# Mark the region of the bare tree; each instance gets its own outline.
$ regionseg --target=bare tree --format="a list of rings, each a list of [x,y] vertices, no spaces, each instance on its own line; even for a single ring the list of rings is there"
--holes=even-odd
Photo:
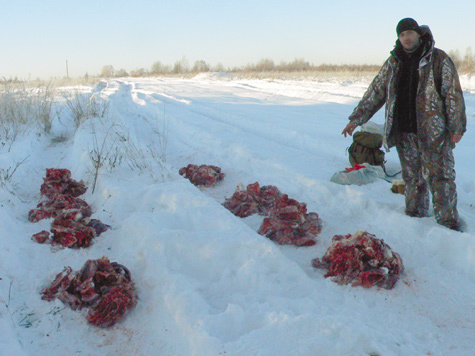
[[[170,73],[171,71],[170,66],[162,64],[160,61],[155,61],[157,62],[154,62],[151,68],[151,72],[150,73],[154,75],[165,74]]]
[[[275,70],[275,65],[273,60],[267,58],[265,59],[261,59],[257,64],[255,67],[256,71],[261,71],[259,72],[267,71],[271,71]]]
[[[146,69],[142,68],[137,68],[139,69],[132,70],[130,74],[130,76],[135,77],[143,77],[147,75],[148,75],[148,71]]]
[[[471,47],[468,47],[465,54],[462,65],[462,69],[464,73],[473,73],[475,70],[475,56],[473,55]]]
[[[113,77],[115,73],[115,71],[112,65],[106,65],[102,67],[101,73],[101,77]]]
[[[192,72],[196,73],[203,72],[209,72],[210,68],[208,64],[203,60],[196,60],[192,69]]]
[[[115,72],[115,76],[118,77],[128,77],[129,75],[125,69],[119,69],[119,70]]]
[[[448,53],[454,64],[458,71],[459,70],[462,63],[461,55],[459,50],[452,50]]]
[[[225,72],[225,68],[224,65],[220,62],[214,66],[212,70],[216,72]]]
[[[184,55],[181,60],[174,63],[173,72],[175,74],[181,74],[189,72],[189,68],[188,61]]]

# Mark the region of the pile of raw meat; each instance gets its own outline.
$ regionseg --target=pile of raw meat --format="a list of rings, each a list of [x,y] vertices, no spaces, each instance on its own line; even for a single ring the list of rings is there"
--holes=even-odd
[[[317,213],[307,213],[306,204],[289,198],[286,194],[282,194],[275,186],[261,186],[257,182],[248,185],[246,189],[239,185],[231,198],[225,200],[223,205],[235,215],[241,217],[245,217],[255,214],[266,215],[258,231],[259,234],[264,235],[276,243],[283,245],[310,246],[315,245],[317,235],[322,231],[322,222],[319,218]]]
[[[87,189],[82,181],[80,182],[71,179],[71,172],[66,169],[47,169],[45,178],[40,190],[42,197],[42,201],[38,204],[36,209],[31,209],[28,215],[28,220],[32,222],[36,222],[42,219],[50,218],[54,218],[51,227],[52,238],[49,232],[45,230],[33,235],[32,239],[39,243],[51,243],[73,248],[84,247],[90,246],[94,237],[98,236],[109,228],[109,226],[96,219],[91,219],[92,210],[86,202],[78,197],[86,192]]]
[[[264,235],[280,245],[289,244],[299,246],[311,246],[316,244],[316,238],[322,229],[322,222],[319,218],[318,214],[313,212],[307,213],[306,203],[300,203],[293,199],[291,199],[285,194],[276,200],[274,207],[270,211],[269,216],[264,218],[263,222],[258,231],[259,234]]]
[[[368,288],[374,286],[381,287],[387,289],[392,289],[398,280],[404,269],[402,261],[399,255],[390,248],[384,241],[365,231],[359,231],[352,235],[335,235],[332,240],[332,244],[324,255],[321,260],[317,258],[312,261],[313,266],[317,268],[324,268],[328,270],[324,277],[333,277],[332,280],[340,284],[347,284],[351,282],[353,286],[362,286]]]
[[[74,309],[80,309],[86,306],[90,308],[87,319],[91,324],[102,327],[107,327],[115,324],[127,311],[135,306],[137,302],[135,287],[128,269],[118,263],[112,262],[106,257],[96,260],[88,260],[80,271],[73,271],[71,267],[65,267],[63,271],[57,275],[52,284],[41,292],[43,299],[49,301],[57,298],[69,305]],[[90,218],[92,210],[86,202],[77,197],[85,193],[87,189],[83,183],[71,179],[71,172],[66,169],[47,169],[45,178],[40,190],[43,198],[36,208],[31,210],[28,215],[29,221],[34,222],[48,218],[54,218],[51,226],[52,238],[47,230],[33,235],[33,239],[41,244],[47,242],[69,247],[89,247],[93,238],[110,228],[98,220]]]
[[[224,179],[225,174],[221,172],[221,168],[216,166],[210,165],[202,165],[198,166],[190,163],[187,167],[184,167],[179,170],[179,174],[190,180],[193,184],[197,186],[201,186],[210,187],[216,184],[220,181]]]
[[[247,217],[254,214],[267,215],[271,209],[275,204],[275,202],[282,194],[277,187],[270,185],[261,187],[258,182],[249,185],[245,188],[241,185],[239,185],[231,198],[227,198],[223,204],[223,206],[229,210],[235,215],[239,217]]]
[[[135,307],[137,300],[137,296],[134,283],[132,282],[129,270],[125,267],[115,262],[110,262],[106,256],[96,260],[88,260],[79,271],[73,271],[71,267],[65,267],[63,271],[57,275],[55,279],[50,286],[41,291],[42,299],[51,301],[57,298],[64,303],[69,305],[73,310],[80,309],[84,307],[90,307],[87,317],[88,322],[96,326],[103,327],[108,327],[113,325],[123,317],[127,311]]]

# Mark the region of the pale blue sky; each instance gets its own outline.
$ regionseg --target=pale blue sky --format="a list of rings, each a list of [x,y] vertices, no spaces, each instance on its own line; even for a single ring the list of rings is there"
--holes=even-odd
[[[140,1],[110,0],[0,0],[0,78],[16,76],[23,79],[40,77],[65,76],[67,59],[70,77],[99,74],[104,64],[129,71],[139,68],[149,69],[155,61],[171,65],[185,57],[191,66],[197,60],[203,60],[212,66],[221,63],[226,67],[255,63],[264,58],[270,58],[276,63],[302,58],[314,64],[382,64],[396,41],[395,26],[402,17],[413,17],[421,24],[429,24],[436,41],[436,46],[446,51],[459,50],[463,55],[469,46],[475,53],[475,0],[321,0],[243,0],[237,1],[215,0],[190,1],[184,0],[144,0]]]

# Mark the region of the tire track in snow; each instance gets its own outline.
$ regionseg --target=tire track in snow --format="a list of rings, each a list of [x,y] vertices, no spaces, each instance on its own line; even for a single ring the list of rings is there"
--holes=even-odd
[[[143,100],[150,102],[150,98],[157,98],[162,97],[167,112],[174,114],[173,121],[180,120],[180,130],[185,131],[190,127],[189,132],[196,136],[197,130],[204,140],[193,140],[195,149],[204,150],[210,147],[216,151],[208,142],[215,142],[214,146],[222,143],[221,136],[233,136],[234,143],[224,143],[223,146],[239,146],[251,152],[256,152],[256,149],[248,149],[256,142],[262,143],[263,148],[261,152],[272,149],[280,152],[285,151],[297,156],[306,155],[309,161],[320,159],[325,160],[329,163],[333,161],[333,157],[327,158],[326,156],[318,158],[315,154],[315,147],[321,148],[325,144],[312,142],[311,135],[294,130],[276,130],[277,125],[269,120],[260,120],[259,128],[249,122],[253,119],[244,113],[233,114],[223,111],[218,107],[214,108],[210,105],[205,105],[203,101],[179,99],[167,94],[152,94],[142,92],[137,95]],[[190,143],[189,136],[182,138],[182,142]],[[247,122],[246,126],[237,122]],[[275,148],[284,146],[284,150]],[[280,165],[284,160],[278,159]],[[285,162],[293,162],[291,158]],[[264,115],[265,110],[261,110]]]
[[[273,138],[271,134],[263,135],[252,128],[250,124],[246,126],[236,124],[229,121],[235,118],[239,120],[250,120],[242,113],[232,116],[208,105],[199,107],[192,105],[185,105],[174,100],[170,102],[167,98],[173,95],[167,95],[165,100],[168,104],[167,111],[172,118],[170,127],[174,130],[170,132],[174,140],[180,140],[182,146],[174,156],[174,169],[178,169],[189,163],[215,163],[223,167],[228,174],[227,180],[231,180],[230,184],[227,189],[220,189],[214,196],[221,201],[232,194],[237,183],[242,182],[246,184],[259,181],[263,184],[270,184],[278,186],[292,197],[302,201],[306,201],[311,210],[320,213],[322,202],[330,200],[334,202],[333,206],[326,205],[326,210],[333,214],[341,214],[341,206],[348,202],[348,195],[340,193],[340,188],[329,182],[316,179],[319,165],[324,164],[336,166],[334,157],[325,157],[321,159],[308,149],[303,149],[295,145]],[[138,96],[152,105],[158,105],[149,91],[145,92],[138,88]],[[221,137],[233,137],[234,142],[222,142]],[[248,166],[247,172],[238,171],[233,167]],[[301,162],[310,162],[306,165],[293,166],[294,161]],[[358,199],[354,200],[357,205],[369,204]],[[194,105],[198,100],[190,100]],[[302,153],[308,158],[302,159]],[[229,120],[220,119],[228,116]],[[257,141],[260,147],[254,146]],[[318,161],[318,166],[312,163]],[[372,201],[370,205],[376,204]]]
[[[226,170],[228,183],[221,186],[213,191],[203,192],[222,203],[224,197],[230,197],[234,192],[236,184],[242,181],[246,184],[261,180],[261,184],[275,184],[292,197],[296,196],[283,187],[285,181],[292,180],[294,184],[300,185],[298,191],[305,191],[309,181],[315,182],[310,178],[296,172],[291,168],[284,166],[281,162],[277,162],[239,145],[235,144],[228,148],[223,148],[224,145],[219,142],[218,136],[210,134],[204,127],[214,126],[218,135],[222,130],[237,132],[239,136],[246,136],[247,141],[265,141],[264,145],[270,149],[273,145],[282,145],[276,140],[270,140],[255,133],[251,130],[219,119],[219,112],[215,112],[211,115],[203,113],[199,110],[194,110],[182,101],[171,100],[178,106],[177,110],[168,107],[167,112],[179,113],[180,119],[173,115],[173,120],[179,120],[185,127],[184,133],[178,129],[170,133],[175,137],[180,136],[182,143],[188,145],[190,150],[199,150],[203,147],[199,141],[190,141],[187,132],[195,133],[197,130],[202,132],[198,136],[218,144],[216,148],[201,152],[200,157],[207,157],[213,161],[217,159],[222,166],[229,154],[236,156],[229,160],[238,167],[246,165],[250,168],[250,172],[234,172],[230,165]],[[134,91],[139,98],[147,103],[146,105],[135,102],[136,107],[133,111],[138,115],[145,108],[161,104],[153,100],[157,97],[135,90],[128,86],[116,92],[121,94],[117,100],[126,100],[129,106],[134,100]],[[311,267],[309,260],[317,255],[314,250],[318,250],[322,248],[321,244],[313,249],[306,249],[307,258],[303,259],[301,255],[291,251],[288,257],[299,264],[307,273],[315,278],[315,273]],[[183,120],[182,115],[187,117],[191,114],[198,115],[206,120],[211,120],[212,124],[205,124],[188,120]],[[256,224],[260,225],[262,218],[241,220],[243,224],[249,225],[257,232]],[[297,155],[308,153],[295,147],[285,145],[285,150]],[[176,171],[188,161],[178,160],[171,163]],[[265,176],[261,177],[253,172],[265,170]],[[284,177],[284,179],[279,178],[271,182],[270,177]],[[283,148],[279,148],[274,152],[281,152]],[[186,127],[193,128],[186,131]],[[315,211],[316,209],[311,210],[309,205],[309,211]],[[171,97],[167,95],[165,100]]]
[[[262,185],[269,184],[277,186],[291,197],[307,203],[308,210],[316,212],[325,219],[322,215],[322,201],[328,201],[331,195],[336,203],[332,206],[338,210],[344,203],[345,196],[336,194],[338,188],[332,183],[319,181],[313,178],[311,173],[302,173],[285,163],[292,162],[292,157],[306,154],[309,161],[317,158],[310,152],[293,145],[289,145],[271,137],[271,133],[264,136],[259,132],[253,131],[251,127],[244,127],[220,118],[229,115],[208,106],[197,108],[182,101],[168,100],[171,95],[166,95],[164,100],[170,105],[174,105],[166,110],[173,115],[173,121],[179,121],[182,126],[171,133],[175,139],[180,136],[179,140],[191,150],[201,151],[199,155],[195,156],[194,163],[216,163],[224,167],[228,183],[205,193],[222,202],[224,197],[229,197],[234,193],[235,187],[238,183],[242,182],[246,185],[258,180]],[[313,249],[306,249],[304,253],[308,258],[302,258],[303,249],[298,253],[290,252],[288,257],[300,264],[309,275],[316,276],[309,262],[313,257],[323,254],[323,247],[321,243]],[[220,136],[231,136],[225,133],[231,131],[236,138],[236,142],[227,147],[221,141]],[[175,171],[189,163],[187,156],[173,162]],[[157,95],[150,95],[139,90],[138,96],[147,102],[157,99]],[[261,222],[251,219],[242,222],[251,225],[256,232]],[[249,172],[236,172],[232,165],[238,167],[245,166],[249,167]],[[262,143],[262,148],[254,147],[248,144],[256,141]],[[261,154],[266,151],[275,150],[274,157]],[[197,140],[190,140],[188,133],[195,135],[198,130]],[[205,141],[214,143],[217,147],[207,147]],[[285,150],[289,156],[283,157],[277,155]],[[197,114],[201,120],[196,120]],[[156,101],[150,105],[157,105]],[[361,204],[359,199],[357,205]]]

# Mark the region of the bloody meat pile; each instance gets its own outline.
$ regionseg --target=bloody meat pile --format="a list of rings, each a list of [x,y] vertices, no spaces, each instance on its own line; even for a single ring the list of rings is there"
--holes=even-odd
[[[215,185],[220,181],[224,179],[225,174],[221,172],[221,168],[216,166],[210,165],[202,165],[198,166],[190,163],[187,167],[183,167],[179,170],[179,174],[190,180],[194,185],[199,186],[210,187]]]
[[[84,247],[89,247],[92,243],[92,239],[108,229],[109,226],[96,219],[91,219],[92,210],[86,202],[78,197],[86,192],[87,189],[83,182],[77,182],[71,178],[71,172],[66,169],[55,169],[51,168],[46,170],[46,176],[40,190],[42,197],[42,201],[38,204],[36,209],[29,210],[28,221],[35,222],[48,218],[54,218],[51,227],[52,236],[45,230],[33,235],[32,239],[39,243],[51,243],[73,248]]]
[[[282,195],[282,194],[277,187],[270,185],[261,187],[258,182],[249,185],[245,188],[241,185],[238,186],[231,198],[227,198],[223,204],[223,206],[229,210],[235,215],[239,217],[247,217],[254,214],[267,215],[272,207],[274,206],[276,199]]]
[[[405,269],[399,255],[390,248],[384,241],[365,231],[359,231],[352,235],[349,234],[345,236],[341,235],[335,235],[332,240],[332,244],[324,255],[321,260],[317,258],[312,260],[312,263],[315,268],[323,268],[328,270],[324,277],[333,277],[332,280],[340,284],[347,284],[352,283],[353,286],[362,286],[368,288],[375,286],[381,287],[387,289],[392,289]]]
[[[246,189],[242,186],[238,186],[232,197],[224,201],[223,205],[235,215],[241,217],[247,217],[253,214],[258,214],[266,216],[261,226],[258,231],[259,234],[264,235],[275,242],[282,245],[287,244],[299,246],[311,246],[315,244],[317,235],[321,232],[322,226],[322,222],[319,218],[317,213],[307,213],[306,204],[289,198],[286,194],[282,194],[276,186],[260,186],[258,182],[248,185]]]
[[[96,260],[88,260],[79,271],[73,271],[71,267],[65,267],[63,271],[57,275],[55,279],[50,286],[41,291],[42,299],[50,302],[56,298],[69,305],[73,310],[89,307],[87,318],[88,322],[96,326],[103,327],[110,327],[120,320],[130,309],[134,308],[137,302],[137,295],[135,290],[135,286],[131,279],[130,271],[125,267],[115,262],[110,262],[106,256]]]
[[[269,213],[269,217],[265,217],[258,231],[259,234],[264,235],[275,242],[281,245],[312,246],[316,244],[316,238],[322,229],[322,222],[317,213],[307,213],[306,203],[300,203],[284,194],[276,200],[275,204]]]

